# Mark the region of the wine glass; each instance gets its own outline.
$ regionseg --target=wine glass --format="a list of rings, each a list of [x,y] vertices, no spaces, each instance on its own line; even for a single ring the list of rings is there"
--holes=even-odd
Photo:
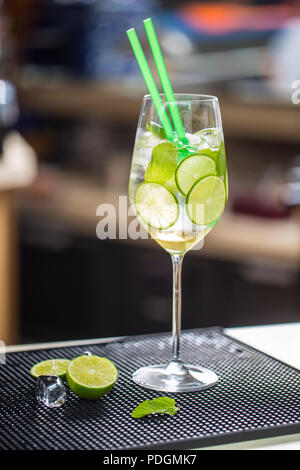
[[[174,139],[168,140],[164,129],[161,125],[152,99],[149,94],[144,97],[139,118],[129,181],[129,195],[131,205],[139,221],[155,241],[171,254],[173,269],[173,312],[172,317],[173,355],[172,359],[161,364],[143,367],[136,371],[132,377],[134,382],[148,389],[167,392],[187,392],[205,389],[215,384],[219,378],[215,373],[196,364],[184,364],[180,357],[181,311],[181,271],[183,258],[186,252],[200,245],[206,235],[218,221],[225,207],[228,198],[226,160],[224,142],[218,99],[213,96],[193,94],[175,94],[175,101],[168,102],[162,93],[161,98],[167,114],[172,106],[177,106],[185,132],[184,145],[175,135]]]

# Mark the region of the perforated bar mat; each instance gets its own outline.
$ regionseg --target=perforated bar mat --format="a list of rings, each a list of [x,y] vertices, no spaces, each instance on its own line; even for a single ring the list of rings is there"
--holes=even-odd
[[[167,334],[133,337],[111,342],[80,346],[11,353],[6,355],[6,364],[0,366],[0,449],[131,449],[148,448],[157,449],[194,448],[244,440],[300,432],[300,372],[223,334],[220,328],[187,331],[182,334],[182,357],[188,362],[210,368],[218,374],[220,382],[214,387],[205,391],[182,394],[167,394],[175,399],[180,409],[174,417],[163,415],[154,415],[138,420],[131,418],[131,410],[144,399],[150,399],[164,394],[143,389],[131,381],[131,373],[141,366],[158,363],[171,355],[171,337]],[[87,350],[97,355],[109,357],[119,369],[119,378],[113,390],[107,396],[95,401],[81,400],[68,389],[68,400],[62,407],[49,409],[35,400],[35,379],[28,374],[31,366],[40,361],[57,357],[73,358]]]

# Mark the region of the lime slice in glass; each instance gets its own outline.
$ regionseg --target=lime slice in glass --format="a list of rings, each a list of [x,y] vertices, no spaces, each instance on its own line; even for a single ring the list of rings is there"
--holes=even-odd
[[[179,213],[179,207],[177,199],[173,193],[164,185],[156,183],[145,182],[139,185],[135,194],[135,205],[137,213],[146,224],[151,227],[157,229],[166,229],[172,226],[177,220]]]
[[[228,200],[228,190],[229,192],[228,187],[228,172],[226,171],[225,181],[226,197],[226,204]]]
[[[226,173],[226,155],[224,142],[223,141],[218,152],[217,157],[216,164],[217,168],[217,172],[219,176],[223,176],[224,177]]]
[[[208,225],[217,219],[221,214],[225,206],[225,199],[226,197],[225,186],[221,178],[214,175],[210,175],[196,182],[189,192],[186,199],[187,207],[187,213],[191,221],[196,224],[203,225]]]
[[[202,154],[196,154],[188,157],[181,161],[176,170],[175,177],[177,186],[184,195],[186,195],[197,180],[211,174],[216,174],[216,168],[215,161],[209,156]]]
[[[41,375],[50,375],[57,376],[63,379],[66,375],[67,368],[71,361],[67,359],[58,358],[60,359],[52,359],[43,361],[36,364],[31,368],[30,372],[33,377],[37,378]]]
[[[207,156],[211,158],[216,162],[218,161],[219,150],[218,148],[213,150],[211,148],[207,147],[200,149],[197,152],[198,155],[203,155]]]
[[[90,356],[85,355],[83,356],[79,356],[72,360],[67,369],[67,379],[70,389],[81,398],[90,399],[97,399],[109,392],[116,382],[118,375],[117,369],[111,361],[105,358],[92,355]]]

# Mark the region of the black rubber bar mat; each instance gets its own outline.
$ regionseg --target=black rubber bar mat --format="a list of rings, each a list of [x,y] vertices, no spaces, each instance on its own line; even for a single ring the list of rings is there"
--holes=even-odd
[[[212,445],[300,432],[300,372],[223,334],[220,327],[182,332],[182,356],[185,361],[210,368],[218,374],[219,382],[213,388],[200,392],[181,394],[166,394],[153,392],[140,387],[131,381],[131,373],[141,366],[158,363],[171,355],[171,339],[169,334],[152,335],[126,338],[118,341],[80,346],[10,353],[6,354],[6,364],[0,365],[0,449],[46,449],[90,449],[119,450],[148,448],[155,449],[190,449]],[[113,361],[119,370],[119,379],[111,392],[99,400],[89,401],[80,399],[68,389],[67,402],[60,408],[48,408],[36,401],[35,394],[35,379],[28,374],[32,365],[43,360],[58,357],[72,358],[88,350],[94,354],[107,357]],[[138,420],[131,418],[131,412],[141,401],[164,395],[174,397],[180,409],[175,416],[153,415]]]

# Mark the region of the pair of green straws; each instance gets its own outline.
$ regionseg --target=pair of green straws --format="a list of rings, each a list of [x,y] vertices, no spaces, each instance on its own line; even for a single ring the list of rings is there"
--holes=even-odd
[[[143,21],[154,59],[169,108],[176,133],[175,135],[172,125],[154,80],[147,62],[142,48],[134,28],[127,31],[127,34],[148,89],[159,118],[164,129],[168,139],[172,141],[178,141],[185,146],[188,142],[177,105],[176,104],[174,95],[159,45],[151,18],[148,18]]]

